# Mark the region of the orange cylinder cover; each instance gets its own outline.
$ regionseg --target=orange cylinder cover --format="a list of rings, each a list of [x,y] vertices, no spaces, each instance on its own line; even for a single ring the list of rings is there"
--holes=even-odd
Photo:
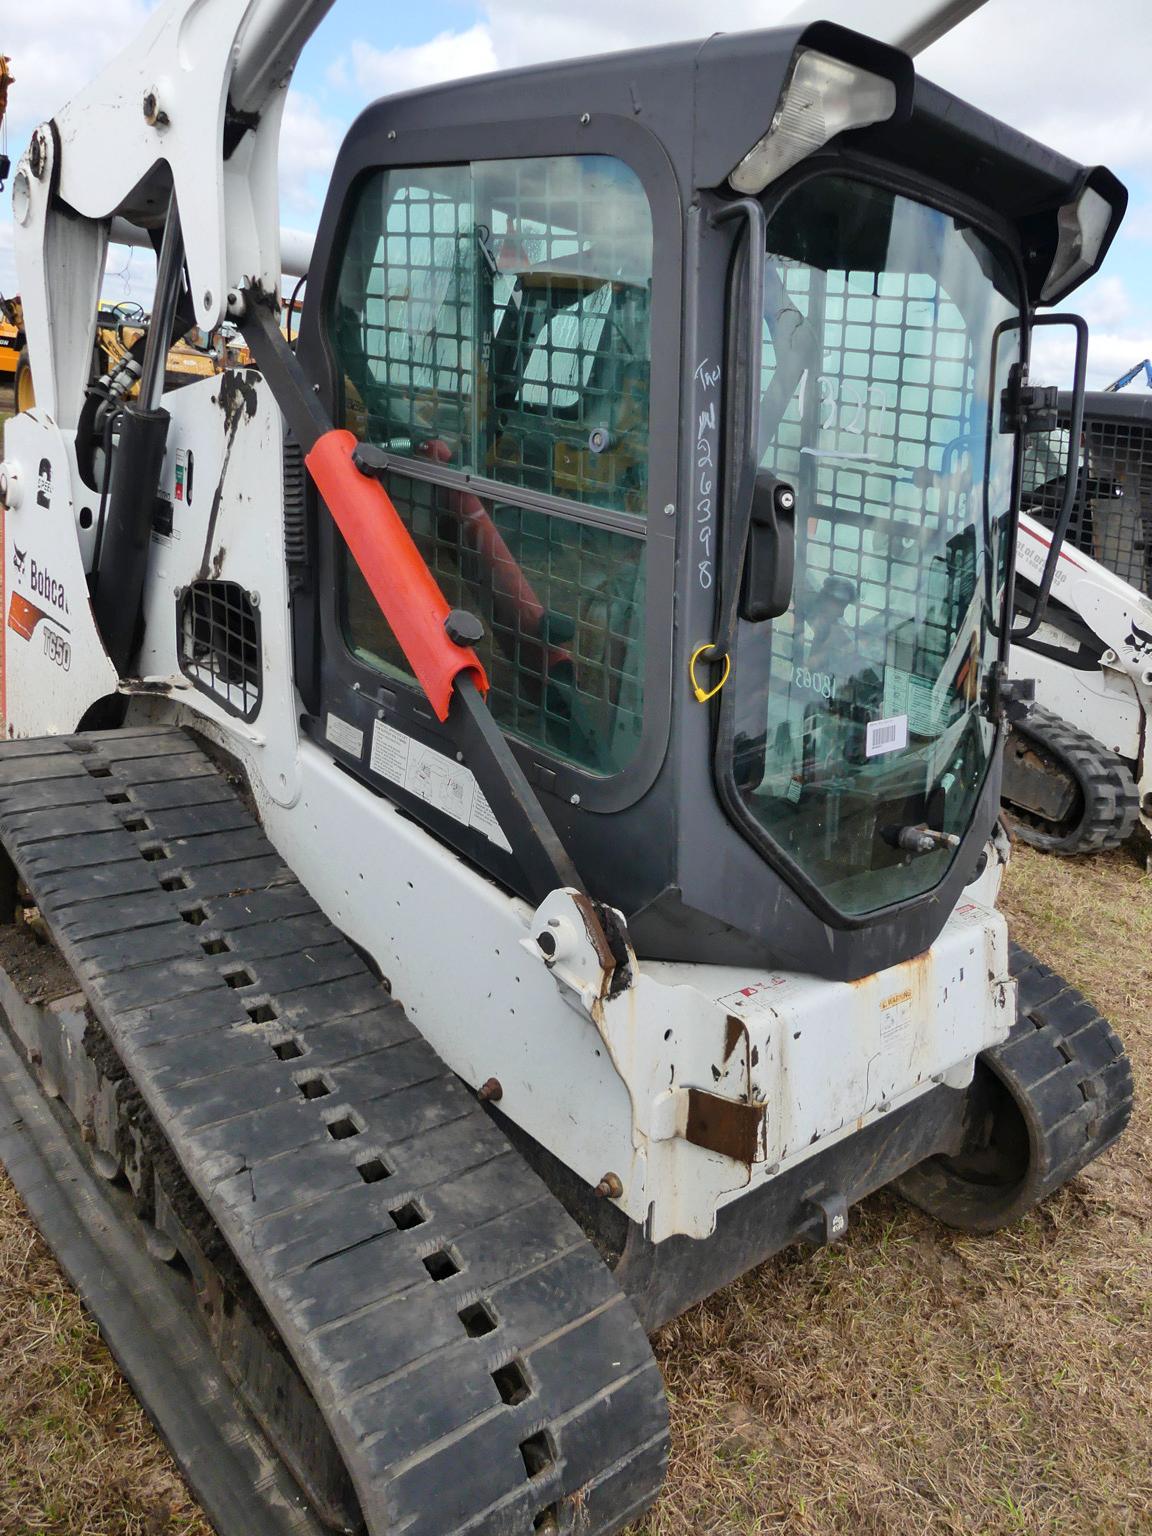
[[[359,472],[352,457],[359,442],[352,432],[335,428],[319,437],[304,461],[339,530],[433,708],[441,721],[447,718],[456,676],[469,673],[483,693],[489,685],[483,667],[473,648],[457,646],[448,636],[444,626],[450,607],[381,483]]]

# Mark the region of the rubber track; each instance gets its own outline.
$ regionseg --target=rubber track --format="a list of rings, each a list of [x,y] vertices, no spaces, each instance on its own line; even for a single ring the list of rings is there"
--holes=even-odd
[[[1012,818],[1014,833],[1024,842],[1039,849],[1066,856],[1094,853],[1122,845],[1132,835],[1138,819],[1139,799],[1133,776],[1123,761],[1089,734],[1046,708],[1035,704],[1025,718],[1013,725],[1013,732],[1029,742],[1043,755],[1061,763],[1080,788],[1084,810],[1079,823],[1065,834],[1047,830],[1041,819],[1013,806],[1012,801],[1004,797]]]
[[[983,1058],[1027,1107],[1044,1134],[1030,1174],[1034,1182],[1034,1204],[1060,1187],[1116,1141],[1128,1124],[1133,1106],[1133,1077],[1124,1046],[1110,1025],[1078,990],[1020,946],[1011,945],[1009,966],[1018,983],[1018,1018],[1006,1042],[983,1053]]]
[[[164,728],[0,744],[0,836],[123,1063],[262,1301],[323,1412],[352,1476],[372,1536],[525,1536],[538,1530],[614,1533],[647,1507],[661,1484],[667,1457],[667,1406],[660,1375],[637,1317],[588,1241],[309,897],[220,773],[183,732]],[[508,1365],[528,1390],[508,1393]],[[467,942],[444,923],[443,943]]]
[[[1106,1150],[1122,1134],[1131,1116],[1134,1080],[1122,1043],[1105,1019],[1081,993],[1015,943],[1010,947],[1010,968],[1018,987],[1017,1017],[1006,1041],[979,1054],[981,1064],[1003,1083],[1021,1119],[1026,1140],[1012,1154],[1020,1159],[1014,1181],[995,1182],[953,1167],[948,1158],[930,1158],[898,1179],[896,1188],[908,1199],[948,1225],[967,1232],[992,1232],[1019,1220]]]

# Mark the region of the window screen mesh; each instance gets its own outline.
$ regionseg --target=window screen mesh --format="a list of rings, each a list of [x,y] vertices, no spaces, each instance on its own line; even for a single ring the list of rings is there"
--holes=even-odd
[[[864,913],[928,889],[942,878],[967,832],[990,756],[995,729],[981,705],[983,675],[996,650],[988,619],[999,596],[1014,439],[997,431],[999,397],[1019,348],[1019,298],[1011,265],[964,219],[870,183],[830,174],[810,177],[783,199],[768,222],[758,430],[762,465],[796,491],[796,565],[789,610],[779,618],[741,621],[723,706],[731,720],[732,782],[752,820],[842,911]],[[911,860],[899,834],[911,826],[934,834]]]
[[[840,672],[834,652],[871,654],[877,677],[938,673],[975,590],[977,565],[969,502],[973,446],[969,433],[976,385],[971,335],[962,315],[933,274],[818,270],[781,260],[768,292],[781,309],[794,308],[810,324],[820,371],[793,394],[773,436],[765,445],[763,463],[797,488],[804,515],[797,539],[796,604],[777,624],[770,668],[782,687],[793,686],[797,666],[816,676],[819,691]],[[767,398],[778,363],[769,326],[765,327],[761,387]],[[903,713],[907,700],[894,696],[861,702],[890,713]]]
[[[597,772],[610,772],[626,763],[638,745],[642,721],[644,542],[640,538],[509,505],[496,506],[471,494],[400,476],[390,476],[387,488],[450,605],[478,613],[485,623],[486,637],[478,648],[490,681],[489,705],[501,726]],[[351,644],[361,659],[406,674],[405,661],[360,573],[348,560],[346,626]]]
[[[1152,423],[1108,414],[1107,396],[1095,407],[1086,405],[1081,469],[1067,535],[1068,542],[1147,595],[1152,597]],[[1068,420],[1064,416],[1057,432],[1029,439],[1025,458],[1023,508],[1048,527],[1054,526],[1062,502],[1068,453]]]
[[[345,374],[348,424],[392,453],[428,456],[515,485],[636,515],[644,514],[647,477],[650,350],[651,222],[645,193],[632,172],[608,156],[513,161],[379,174],[367,183],[352,221],[333,316],[336,345]]]

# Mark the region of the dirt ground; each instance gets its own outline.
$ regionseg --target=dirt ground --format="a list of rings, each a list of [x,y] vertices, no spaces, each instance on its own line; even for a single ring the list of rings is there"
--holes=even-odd
[[[1152,880],[1135,854],[1121,852],[1089,861],[1060,861],[1020,850],[1009,874],[1005,902],[1015,937],[1079,985],[1112,1020],[1131,1052],[1137,1081],[1138,1116],[1123,1142],[1018,1227],[991,1238],[959,1238],[885,1193],[856,1210],[848,1238],[834,1249],[785,1253],[691,1311],[655,1339],[672,1402],[674,1459],[662,1501],[631,1536],[1021,1536],[1105,1536],[1152,1532],[1152,983]],[[0,1536],[211,1536],[161,1445],[6,1181],[0,1175]]]

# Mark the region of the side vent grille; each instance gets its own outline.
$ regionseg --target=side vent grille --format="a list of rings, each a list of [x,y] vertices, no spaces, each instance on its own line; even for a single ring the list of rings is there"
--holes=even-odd
[[[284,507],[284,544],[290,591],[295,592],[303,588],[308,562],[306,487],[307,477],[302,451],[297,441],[289,435],[285,438],[283,455]]]
[[[262,657],[258,599],[235,582],[219,580],[198,580],[183,590],[178,600],[179,663],[182,672],[198,690],[216,699],[227,712],[250,722],[259,713],[262,697]]]

